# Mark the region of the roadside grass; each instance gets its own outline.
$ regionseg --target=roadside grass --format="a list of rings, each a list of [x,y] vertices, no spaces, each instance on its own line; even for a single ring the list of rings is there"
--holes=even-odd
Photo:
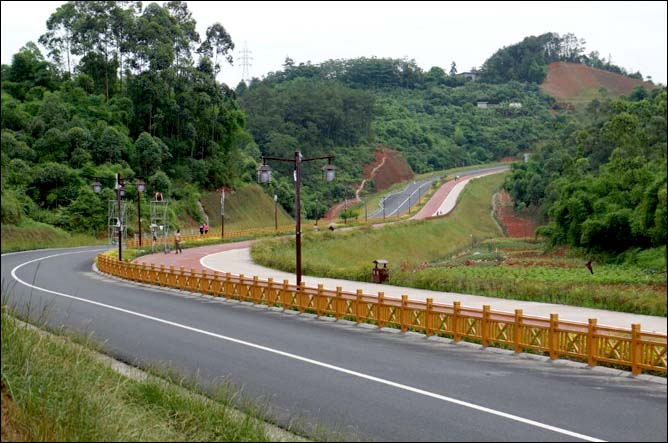
[[[319,233],[307,233],[303,236],[302,249],[303,274],[367,281],[371,278],[372,260],[382,258],[389,260],[392,272],[401,268],[411,268],[425,261],[432,261],[461,249],[471,242],[500,235],[498,229],[490,217],[491,205],[491,195],[503,182],[505,174],[498,174],[476,180],[464,190],[457,210],[445,218],[426,221],[410,222],[387,225],[381,229],[374,229],[369,226],[351,231],[339,231]],[[256,242],[251,249],[253,259],[263,265],[287,271],[294,271],[294,257],[295,239],[285,238]]]
[[[92,236],[81,234],[71,234],[65,231],[50,225],[24,218],[18,225],[12,225],[4,224],[0,225],[1,252],[4,253],[36,249],[64,247],[72,247],[104,244],[106,240],[99,240]]]
[[[3,429],[7,424],[12,428],[2,435],[16,436],[26,441],[272,441],[262,421],[265,409],[243,399],[227,385],[220,383],[207,390],[211,398],[203,397],[192,380],[170,376],[170,381],[152,376],[139,381],[121,376],[106,365],[100,362],[84,347],[63,339],[39,333],[18,323],[3,299],[1,328],[3,411],[10,417],[3,417]],[[87,339],[78,339],[88,346],[98,347]],[[232,408],[242,404],[245,416]]]

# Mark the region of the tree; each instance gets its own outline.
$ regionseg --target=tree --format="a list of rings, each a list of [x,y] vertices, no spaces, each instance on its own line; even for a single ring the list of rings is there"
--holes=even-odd
[[[216,76],[220,70],[220,66],[217,60],[219,54],[224,57],[230,65],[233,63],[233,56],[228,52],[234,49],[234,44],[230,36],[222,25],[218,22],[208,27],[206,33],[206,38],[198,50],[198,53],[214,59],[214,71]]]
[[[455,61],[454,60],[451,64],[451,69],[450,67],[449,75],[453,77],[457,74],[457,69]]]
[[[74,24],[76,17],[76,10],[73,2],[68,2],[56,8],[58,9],[51,15],[47,21],[47,32],[39,38],[39,42],[50,50],[49,55],[59,64],[63,64],[63,53],[65,53],[67,70],[68,75],[72,75],[71,58],[73,40]]]

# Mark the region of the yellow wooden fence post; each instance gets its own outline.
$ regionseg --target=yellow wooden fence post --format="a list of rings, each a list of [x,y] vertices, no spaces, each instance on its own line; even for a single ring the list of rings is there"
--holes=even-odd
[[[247,296],[247,289],[245,283],[245,278],[244,274],[239,274],[239,283],[237,287],[238,287],[238,297],[240,302],[244,301]]]
[[[203,294],[204,294],[208,293],[208,280],[207,271],[206,269],[202,269],[198,287],[198,291]]]
[[[355,309],[354,309],[356,320],[357,325],[361,322],[362,314],[361,315],[362,307],[362,293],[363,295],[362,289],[357,289],[356,292]]]
[[[523,328],[522,324],[523,310],[521,309],[515,309],[515,319],[513,331],[514,347],[514,351],[517,353],[521,353],[523,349],[522,346],[522,336]]]
[[[252,300],[254,304],[258,304],[260,301],[260,291],[261,289],[259,285],[259,280],[258,276],[253,276],[252,296]]]
[[[406,295],[402,295],[401,298],[400,324],[401,329],[402,333],[407,331],[407,326],[408,306],[407,308],[408,302],[408,296]]]
[[[275,303],[276,297],[275,290],[273,286],[273,278],[268,278],[267,297],[267,304],[269,307],[273,307]]]
[[[642,355],[641,330],[641,324],[632,324],[631,355],[631,364],[632,374],[637,375],[641,374],[641,369],[640,365],[642,361],[641,357]]]
[[[298,300],[299,308],[299,312],[302,313],[304,312],[307,305],[307,296],[305,292],[305,282],[301,280],[299,287]]]
[[[174,265],[169,265],[169,274],[168,281],[167,285],[171,288],[176,288],[176,269],[174,269]]]
[[[316,297],[316,314],[318,319],[322,314],[323,308],[322,304],[324,300],[324,294],[323,296],[324,291],[323,284],[318,284],[318,291]]]
[[[383,328],[387,320],[386,317],[386,309],[384,303],[384,292],[378,291],[378,301],[376,305],[376,315],[378,326],[379,328]]]
[[[233,291],[233,285],[231,275],[231,273],[226,271],[225,276],[224,290],[223,293],[224,297],[228,298],[228,299],[232,297]]]
[[[186,278],[185,275],[185,268],[181,266],[179,268],[179,283],[178,285],[181,290],[185,289]]]
[[[342,314],[343,308],[342,303],[343,305],[342,294],[342,287],[337,285],[336,290],[335,311],[335,316],[336,320],[339,320]]]
[[[288,295],[289,285],[289,281],[285,278],[283,281],[283,286],[280,297],[283,310],[284,312],[286,309],[286,304],[287,306],[286,298]]]
[[[559,339],[557,328],[558,330],[558,314],[554,313],[550,315],[550,323],[548,339],[549,347],[549,355],[550,359],[558,359],[558,337]]]
[[[433,298],[426,298],[425,325],[425,333],[427,337],[433,335],[433,329],[432,325],[433,321],[433,313],[432,315],[433,307]]]
[[[591,317],[588,321],[587,346],[588,365],[591,367],[595,366],[597,363],[597,359],[596,359],[598,351],[597,347],[598,341],[596,335],[597,319],[591,319]]]
[[[490,332],[490,305],[483,305],[481,327],[481,336],[482,346],[486,348],[489,344]]]
[[[462,337],[461,324],[461,301],[454,301],[453,304],[454,316],[453,314],[454,332],[454,341],[457,342],[461,341]]]
[[[191,292],[197,292],[197,291],[199,284],[198,278],[197,278],[195,269],[191,267],[190,271],[189,282],[189,288]]]

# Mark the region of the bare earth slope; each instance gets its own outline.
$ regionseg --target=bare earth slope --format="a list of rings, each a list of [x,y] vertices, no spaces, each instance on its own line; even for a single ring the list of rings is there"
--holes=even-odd
[[[554,97],[560,102],[579,104],[590,101],[597,97],[599,88],[604,87],[611,96],[629,95],[635,87],[641,85],[648,89],[653,87],[652,83],[643,81],[607,71],[589,67],[585,65],[565,62],[553,62],[548,67],[548,74],[541,87],[544,92]]]

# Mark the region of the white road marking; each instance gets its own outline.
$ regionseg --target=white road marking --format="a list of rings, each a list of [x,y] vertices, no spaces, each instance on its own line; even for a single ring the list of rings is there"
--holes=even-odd
[[[13,268],[11,274],[16,281],[30,288],[59,296],[109,309],[204,335],[216,338],[306,363],[374,382],[439,400],[494,415],[504,418],[587,441],[596,442],[604,442],[606,441],[525,418],[471,403],[427,391],[355,371],[275,349],[200,329],[110,305],[42,288],[28,283],[17,277],[16,271],[29,264],[39,261],[70,254],[75,254],[90,251],[79,251],[52,255],[28,261]]]

